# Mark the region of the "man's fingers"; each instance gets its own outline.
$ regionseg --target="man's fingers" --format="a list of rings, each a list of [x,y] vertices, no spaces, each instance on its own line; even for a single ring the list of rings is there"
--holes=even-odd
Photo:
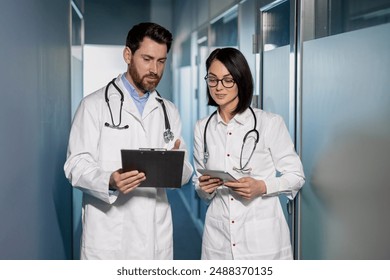
[[[180,147],[181,141],[178,139],[177,139],[174,144],[173,150],[174,149],[179,149]]]

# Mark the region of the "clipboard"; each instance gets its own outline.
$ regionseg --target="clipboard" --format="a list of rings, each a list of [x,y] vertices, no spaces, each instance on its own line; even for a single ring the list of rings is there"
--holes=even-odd
[[[181,186],[184,158],[185,152],[181,150],[169,150],[169,151],[161,149],[141,149],[137,150],[127,149],[121,149],[122,167],[123,171],[137,170],[146,174],[146,180],[141,183],[139,187],[171,188],[180,188]]]

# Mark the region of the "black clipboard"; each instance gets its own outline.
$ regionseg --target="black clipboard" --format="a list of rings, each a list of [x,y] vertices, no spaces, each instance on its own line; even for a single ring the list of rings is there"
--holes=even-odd
[[[180,188],[181,186],[184,158],[185,152],[181,150],[174,150],[144,149],[135,150],[127,149],[121,149],[122,167],[123,171],[137,170],[146,174],[146,180],[141,183],[139,187],[173,188]]]

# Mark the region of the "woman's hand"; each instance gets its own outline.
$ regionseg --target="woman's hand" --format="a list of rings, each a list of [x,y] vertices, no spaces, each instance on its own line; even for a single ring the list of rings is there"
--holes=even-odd
[[[228,187],[229,187],[242,197],[249,200],[254,198],[265,194],[266,192],[266,186],[264,181],[262,180],[257,180],[251,177],[242,177],[244,178],[240,178],[237,182],[230,181],[223,184]]]
[[[210,194],[214,192],[217,188],[223,184],[223,182],[221,179],[217,178],[211,178],[211,177],[207,175],[203,175],[198,178],[199,182],[199,185],[202,190]]]

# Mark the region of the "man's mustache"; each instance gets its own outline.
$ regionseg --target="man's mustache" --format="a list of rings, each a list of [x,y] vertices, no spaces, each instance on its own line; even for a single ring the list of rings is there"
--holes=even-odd
[[[151,74],[146,75],[143,77],[147,78],[158,79],[160,78],[159,75],[151,73]]]

